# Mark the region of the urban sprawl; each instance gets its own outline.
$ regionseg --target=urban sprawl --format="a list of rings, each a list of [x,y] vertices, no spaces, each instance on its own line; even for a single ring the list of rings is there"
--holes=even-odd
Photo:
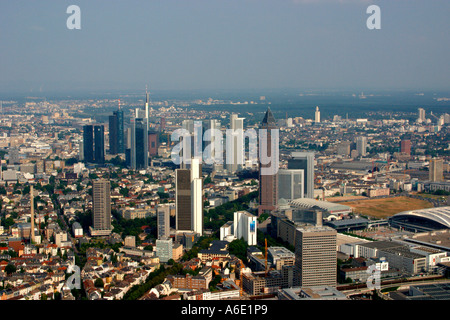
[[[46,100],[28,97],[25,102],[1,100],[0,133],[1,179],[0,190],[0,300],[333,300],[378,299],[393,300],[450,299],[450,158],[450,114],[434,114],[421,106],[412,114],[391,111],[361,119],[346,115],[321,114],[320,106],[311,105],[314,118],[281,115],[263,95],[254,101],[225,101],[212,99],[185,101],[151,101],[148,92],[135,104],[124,99]],[[182,128],[193,134],[199,121],[204,132],[209,129],[224,130],[265,129],[278,132],[278,170],[272,174],[260,174],[266,164],[257,159],[209,164],[195,157],[189,163],[173,164],[171,153],[179,141],[173,141],[172,132]],[[214,138],[200,138],[201,149],[215,148]],[[242,106],[238,114],[220,106],[225,105]],[[249,105],[260,105],[260,112],[251,112]],[[267,154],[275,154],[273,145],[269,145]]]

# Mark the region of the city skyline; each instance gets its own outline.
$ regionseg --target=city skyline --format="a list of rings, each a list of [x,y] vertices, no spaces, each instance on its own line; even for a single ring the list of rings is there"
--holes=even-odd
[[[448,0],[266,0],[64,1],[2,2],[0,3],[0,254],[0,300],[102,300],[181,301],[163,310],[166,316],[276,316],[287,311],[282,300],[300,301],[329,300],[450,300],[450,92]],[[223,300],[223,307],[201,306],[207,300]]]

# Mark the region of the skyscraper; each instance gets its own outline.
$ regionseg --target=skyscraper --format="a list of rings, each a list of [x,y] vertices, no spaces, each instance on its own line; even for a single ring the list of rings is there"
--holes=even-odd
[[[321,286],[336,286],[337,278],[337,252],[336,248],[337,234],[336,230],[326,226],[322,226],[322,215],[317,215],[317,225],[306,226],[296,229],[294,280],[294,285],[302,287]]]
[[[316,106],[315,115],[315,121],[316,123],[320,123],[321,121],[319,108],[320,107]]]
[[[237,134],[230,137],[232,139],[231,143],[231,148],[227,149],[227,152],[232,152],[227,158],[226,169],[227,167],[228,172],[233,173],[241,169],[244,162],[243,144],[244,142],[243,131],[244,129],[243,124],[244,118],[239,118],[237,114],[231,114],[230,121],[230,129]],[[240,131],[243,134],[239,134]]]
[[[411,141],[409,140],[402,140],[401,142],[400,149],[401,153],[404,153],[408,155],[411,155]]]
[[[155,251],[156,255],[160,260],[160,262],[165,263],[167,263],[173,257],[172,254],[173,242],[172,238],[167,238],[163,239],[157,239],[155,242],[156,246]]]
[[[200,160],[192,157],[190,169],[175,169],[176,189],[176,231],[193,231],[201,236],[203,233],[203,181],[201,175],[201,169]]]
[[[15,147],[11,147],[10,149],[9,147],[8,154],[9,158],[8,163],[11,165],[15,164],[19,164],[20,162],[19,150]]]
[[[201,175],[201,169],[200,160],[194,157],[191,162],[191,202],[192,224],[192,230],[201,236],[203,235],[203,181]]]
[[[176,193],[175,197],[176,203],[176,231],[191,231],[191,214],[192,210],[191,205],[191,174],[189,169],[175,169]]]
[[[193,153],[194,155],[195,139],[199,137],[195,137],[194,125],[194,121],[190,119],[186,119],[182,121],[182,129],[186,130],[189,135],[189,140],[185,139],[185,137],[181,138],[183,139],[183,149],[180,155],[182,159],[182,161],[180,165],[180,168],[186,169],[190,167],[190,163],[188,163],[192,157]]]
[[[121,153],[125,153],[124,127],[124,121],[123,110],[120,109],[112,113],[114,114],[109,116],[109,132],[110,154],[114,155]]]
[[[440,159],[434,158],[430,160],[429,169],[429,180],[433,182],[439,182],[444,181],[443,172],[443,159]]]
[[[149,131],[148,136],[148,141],[149,155],[150,157],[155,156],[158,154],[159,139],[159,135],[158,132],[154,131]]]
[[[422,108],[418,108],[418,116],[417,123],[418,121],[420,123],[425,122],[426,118],[425,117],[425,110]]]
[[[104,140],[105,142],[104,135],[104,126],[102,125],[97,125],[95,126],[94,127],[94,159],[95,163],[99,164],[103,164],[105,161],[105,147]]]
[[[110,181],[103,179],[93,180],[93,198],[92,215],[93,225],[91,229],[91,235],[106,235],[110,233],[112,229],[111,226],[111,209],[110,186]]]
[[[144,111],[145,109],[145,114],[144,118],[148,119],[150,114],[149,113],[149,93],[146,87],[146,99],[145,106]]]
[[[304,190],[303,186],[304,184],[304,169],[280,169],[278,173],[278,200],[283,199],[288,200],[288,201],[304,197]]]
[[[32,184],[30,187],[30,204],[31,228],[30,239],[31,243],[34,243],[35,241],[35,233],[34,226],[35,222],[34,199],[34,188]]]
[[[249,246],[257,246],[257,217],[252,215],[246,211],[238,211],[234,212],[233,233],[236,239],[240,239],[242,238],[246,241]]]
[[[360,136],[356,138],[356,149],[358,153],[359,156],[365,156],[367,153],[367,138],[363,136]]]
[[[157,235],[158,239],[162,239],[170,236],[170,206],[167,204],[158,204],[156,209],[157,213]]]
[[[148,124],[147,119],[143,118],[131,118],[131,137],[130,160],[130,165],[132,169],[138,170],[147,169],[148,165]]]
[[[314,198],[314,152],[291,152],[291,159],[288,160],[288,169],[300,169],[304,170],[304,184],[303,188],[304,192],[304,198]]]
[[[83,158],[85,162],[92,163],[94,162],[94,153],[93,151],[94,147],[93,130],[93,126],[91,125],[87,125],[83,126]]]
[[[210,159],[204,159],[210,161],[213,165],[213,172],[223,168],[223,164],[219,163],[221,160],[223,163],[223,144],[218,149],[217,142],[223,143],[222,139],[221,139],[214,134],[216,130],[220,131],[221,125],[220,121],[214,119],[210,119],[208,128],[210,131],[210,135],[205,134],[207,141],[211,141],[209,143]]]
[[[266,129],[265,134],[264,131],[260,131],[260,149],[262,144],[266,144],[267,148],[267,157],[270,158],[270,162],[266,164],[262,163],[261,154],[259,158],[259,200],[258,215],[275,210],[277,208],[278,198],[278,168],[273,168],[274,164],[278,164],[278,159],[275,159],[276,154],[275,149],[277,146],[272,146],[272,129],[277,129],[276,122],[270,108],[268,108],[260,126],[261,129]],[[265,174],[263,170],[271,167],[275,170],[273,174]]]
[[[104,148],[105,150],[104,139],[104,125],[84,125],[83,128],[83,157],[85,162],[102,164],[105,160],[105,155]]]

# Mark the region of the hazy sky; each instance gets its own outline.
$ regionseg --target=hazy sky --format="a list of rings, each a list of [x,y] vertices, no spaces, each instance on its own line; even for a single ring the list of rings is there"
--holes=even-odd
[[[267,88],[368,89],[449,89],[450,79],[449,57],[450,47],[450,0],[392,0],[380,1],[346,0],[140,0],[39,1],[0,0],[0,91],[47,92],[62,90],[83,90],[144,89],[147,83],[152,91],[167,89],[263,89]],[[381,8],[381,30],[370,30],[366,27],[367,7],[375,3]],[[81,8],[81,30],[70,30],[65,26],[70,14],[66,14],[67,7],[73,4]]]

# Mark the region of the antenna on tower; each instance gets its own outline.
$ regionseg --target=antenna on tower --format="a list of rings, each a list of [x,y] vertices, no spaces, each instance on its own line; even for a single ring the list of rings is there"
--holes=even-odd
[[[120,111],[121,107],[120,102],[120,97],[118,100],[118,108]]]

